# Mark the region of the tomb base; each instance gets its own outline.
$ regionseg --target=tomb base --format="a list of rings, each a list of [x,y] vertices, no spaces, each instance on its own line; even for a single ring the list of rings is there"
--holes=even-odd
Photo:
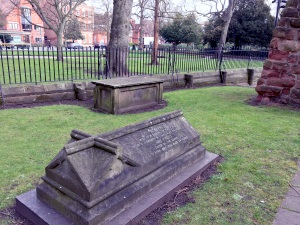
[[[203,172],[211,165],[218,161],[221,158],[217,155],[206,151],[205,155],[200,159],[190,165],[167,181],[159,185],[133,203],[122,210],[120,208],[119,213],[105,222],[99,221],[95,224],[115,225],[136,224],[164,202],[168,200],[173,196],[174,192],[180,189],[198,176]],[[35,224],[44,225],[48,224],[51,225],[72,225],[73,223],[44,203],[37,198],[36,190],[33,190],[16,197],[16,208],[19,213]]]

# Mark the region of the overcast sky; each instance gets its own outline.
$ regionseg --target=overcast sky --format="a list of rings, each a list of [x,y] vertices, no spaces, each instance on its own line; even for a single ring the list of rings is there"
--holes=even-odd
[[[195,7],[195,3],[192,3],[192,0],[171,0],[174,1],[174,5],[178,5],[182,7],[186,7],[186,9],[190,9],[191,10]],[[276,8],[277,4],[275,3],[271,4],[272,0],[265,0],[265,3],[271,6],[271,13],[274,17],[276,13]],[[200,4],[198,5],[197,6],[197,10],[198,10],[204,13],[209,11],[209,7],[208,7],[203,4],[198,3]],[[89,5],[92,5],[93,3],[97,1],[98,0],[88,0],[85,2]]]

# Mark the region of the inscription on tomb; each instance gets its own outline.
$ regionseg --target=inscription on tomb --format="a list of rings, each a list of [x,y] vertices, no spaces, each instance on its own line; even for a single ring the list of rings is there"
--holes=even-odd
[[[163,161],[168,158],[181,154],[185,148],[188,151],[190,143],[195,144],[199,144],[199,136],[196,131],[192,129],[186,121],[181,119],[181,117],[171,119],[163,120],[158,123],[152,124],[134,132],[134,135],[131,133],[126,134],[126,132],[119,136],[118,137],[108,138],[111,141],[123,145],[123,154],[127,157],[142,165],[146,164],[152,161],[158,162],[159,161]]]
[[[169,126],[164,123],[161,124],[159,124],[155,127],[150,127],[145,130],[141,131],[141,132],[138,138],[138,144],[136,144],[136,148],[143,149],[147,148],[145,149],[151,150],[147,152],[152,156],[168,151],[174,147],[187,140],[188,140],[188,136],[184,135],[180,136],[174,134],[178,132],[182,129],[178,126]]]

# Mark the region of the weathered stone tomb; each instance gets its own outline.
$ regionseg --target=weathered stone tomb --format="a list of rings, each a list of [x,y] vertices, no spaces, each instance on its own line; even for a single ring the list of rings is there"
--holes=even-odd
[[[36,224],[76,224],[80,225],[111,224],[126,224],[141,218],[138,214],[127,220],[122,217],[122,213],[128,215],[127,210],[135,204],[137,208],[146,207],[144,211],[153,205],[151,194],[156,197],[161,195],[154,190],[166,190],[165,196],[173,189],[168,182],[177,177],[180,183],[191,178],[216,160],[218,156],[207,152],[200,142],[200,136],[189,124],[179,110],[164,115],[106,133],[95,136],[75,130],[72,131],[70,140],[50,163],[46,168],[46,174],[42,178],[43,182],[34,190],[17,197],[17,210]],[[195,171],[185,177],[181,175],[192,169]],[[146,203],[138,203],[141,199],[146,199]]]
[[[138,76],[133,77],[125,77],[109,79],[105,80],[93,81],[92,83],[96,85],[94,89],[94,108],[114,114],[124,113],[135,110],[157,105],[162,103],[163,89],[163,82],[161,79],[157,78]]]

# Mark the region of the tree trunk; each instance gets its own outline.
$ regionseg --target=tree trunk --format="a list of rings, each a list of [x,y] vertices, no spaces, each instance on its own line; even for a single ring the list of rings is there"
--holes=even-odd
[[[155,0],[155,7],[154,24],[154,42],[152,50],[152,59],[151,64],[153,65],[157,65],[159,64],[157,59],[158,53],[158,46],[159,22],[158,18],[159,8],[159,0]]]
[[[225,12],[224,13],[223,22],[224,20],[224,25],[222,30],[221,35],[219,42],[218,48],[220,51],[224,45],[226,41],[228,31],[231,20],[233,13],[235,5],[235,0],[229,0],[229,2],[228,7],[227,7]]]
[[[143,10],[141,10],[140,21],[140,30],[139,45],[139,50],[142,50],[144,45],[143,39],[144,37],[144,14]]]
[[[63,43],[62,38],[63,40],[63,29],[59,29],[56,34],[57,36],[57,61],[63,61],[62,49]]]
[[[218,46],[218,55],[219,69],[221,69],[221,55],[222,49],[224,46],[226,42],[227,35],[229,27],[233,13],[235,5],[235,0],[229,0],[228,6],[225,11],[224,14],[223,20],[224,22],[223,28],[221,32],[221,35]]]
[[[108,65],[110,73],[116,76],[121,76],[129,74],[126,61],[128,54],[129,33],[131,29],[130,23],[129,22],[131,17],[131,13],[133,0],[114,0],[113,13],[112,23],[111,28],[110,40],[107,51],[107,55]]]
[[[110,15],[108,11],[107,13],[106,28],[106,33],[107,43],[106,43],[107,45],[110,41],[110,24],[111,26],[110,21]]]

